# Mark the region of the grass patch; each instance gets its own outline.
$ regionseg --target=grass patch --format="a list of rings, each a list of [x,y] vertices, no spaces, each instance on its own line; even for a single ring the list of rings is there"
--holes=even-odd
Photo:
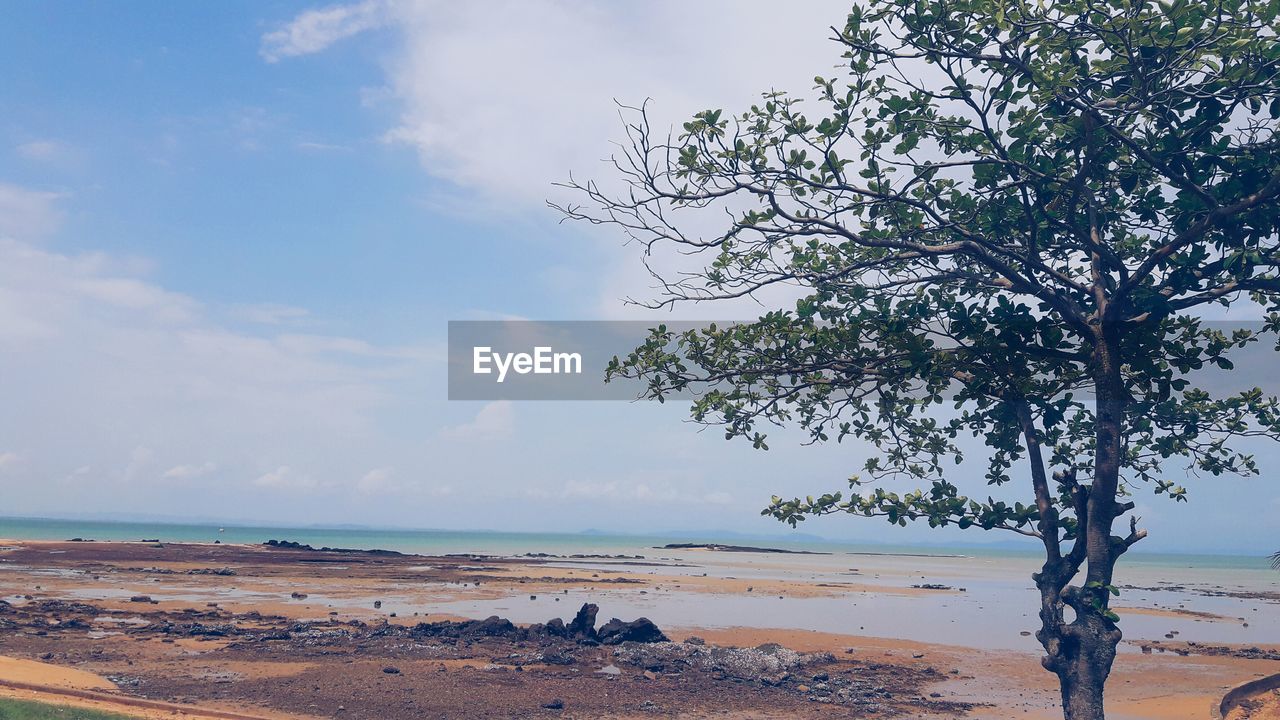
[[[64,705],[0,698],[0,720],[135,720],[129,716]]]

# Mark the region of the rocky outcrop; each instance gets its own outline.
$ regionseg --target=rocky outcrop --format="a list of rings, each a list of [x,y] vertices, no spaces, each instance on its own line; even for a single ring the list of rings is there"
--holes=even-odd
[[[357,554],[373,556],[403,556],[402,552],[380,549],[360,549],[333,547],[328,546],[317,548],[310,545],[293,541],[272,539],[263,544],[267,547],[278,549],[285,549],[321,553]]]
[[[654,623],[645,617],[627,623],[615,617],[597,631],[595,624],[599,608],[595,604],[587,603],[580,608],[568,624],[559,618],[521,628],[507,620],[496,616],[477,621],[446,621],[431,623],[421,623],[409,629],[409,634],[416,638],[432,637],[469,640],[497,637],[515,640],[570,640],[579,644],[590,645],[600,644],[617,645],[627,642],[650,643],[667,641],[666,637]]]
[[[455,621],[446,621],[431,623],[420,623],[409,630],[410,634],[415,638],[432,637],[472,640],[490,637],[499,637],[513,639],[524,639],[526,632],[506,619],[495,616],[491,616],[483,620]]]
[[[656,625],[647,618],[642,617],[630,622],[624,622],[616,618],[612,619],[597,631],[597,640],[604,645],[616,645],[626,642],[651,643],[668,641],[668,639]]]
[[[599,608],[596,604],[586,603],[579,610],[567,627],[568,633],[570,637],[581,640],[596,640],[595,623]]]

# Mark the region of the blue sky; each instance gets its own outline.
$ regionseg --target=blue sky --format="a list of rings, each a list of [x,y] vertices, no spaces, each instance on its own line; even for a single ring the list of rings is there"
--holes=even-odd
[[[521,235],[547,233],[546,227],[486,227],[428,207],[437,180],[424,174],[412,150],[379,139],[395,120],[393,103],[367,103],[361,99],[382,81],[378,56],[389,29],[296,62],[267,63],[259,53],[263,32],[290,19],[291,8],[252,3],[179,7],[142,3],[116,7],[93,5],[72,12],[34,4],[11,6],[3,34],[5,67],[22,69],[5,88],[6,134],[29,152],[51,142],[45,158],[18,157],[6,180],[31,187],[75,188],[74,201],[64,203],[63,238],[91,237],[94,249],[154,260],[156,281],[218,303],[277,302],[281,297],[340,325],[348,323],[392,337],[414,331],[406,320],[417,318],[432,322],[464,312],[481,294],[497,306],[519,304],[536,313],[554,310],[557,297],[524,271],[537,254],[539,266],[565,260],[555,244],[525,242]],[[473,266],[476,273],[438,271]]]
[[[636,252],[611,233],[562,224],[544,202],[569,172],[598,176],[620,128],[612,101],[651,101],[659,123],[674,123],[705,107],[740,107],[772,87],[806,88],[839,60],[825,37],[845,11],[838,3],[812,4],[781,17],[763,2],[623,5],[569,2],[445,3],[368,0],[323,6],[276,2],[3,4],[0,14],[0,249],[0,364],[8,396],[0,414],[0,488],[8,514],[103,512],[309,523],[364,523],[459,528],[664,530],[702,528],[782,532],[756,513],[771,495],[836,489],[861,457],[856,447],[801,449],[783,439],[766,455],[682,423],[682,408],[619,404],[446,403],[443,341],[446,320],[517,316],[545,319],[638,317],[619,300],[649,287]],[[1145,507],[1154,549],[1240,549],[1256,542],[1233,518],[1230,503],[1262,500],[1280,514],[1280,491],[1273,482],[1227,480],[1206,491],[1198,507]],[[931,536],[841,520],[806,529],[830,536],[897,540]],[[741,40],[766,33],[777,40],[761,50]],[[1197,528],[1162,540],[1160,528]]]

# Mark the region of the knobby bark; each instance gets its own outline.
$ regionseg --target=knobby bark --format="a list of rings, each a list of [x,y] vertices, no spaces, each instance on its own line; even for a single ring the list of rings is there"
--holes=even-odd
[[[1046,547],[1046,562],[1033,577],[1041,596],[1041,628],[1036,635],[1046,652],[1041,664],[1059,678],[1065,720],[1105,720],[1103,689],[1111,671],[1122,634],[1108,610],[1114,568],[1119,557],[1146,534],[1133,526],[1127,538],[1112,535],[1114,520],[1133,507],[1131,503],[1117,503],[1122,462],[1122,445],[1127,397],[1122,380],[1117,341],[1112,331],[1100,329],[1093,359],[1095,383],[1096,450],[1092,465],[1093,477],[1091,484],[1080,483],[1074,470],[1054,474],[1060,490],[1071,496],[1077,520],[1076,537],[1069,553],[1061,552],[1061,529],[1056,511],[1047,500],[1048,488],[1037,435],[1029,412],[1023,412],[1024,439],[1032,462],[1033,482],[1041,509],[1040,533]],[[1085,570],[1083,586],[1071,585],[1083,566]]]

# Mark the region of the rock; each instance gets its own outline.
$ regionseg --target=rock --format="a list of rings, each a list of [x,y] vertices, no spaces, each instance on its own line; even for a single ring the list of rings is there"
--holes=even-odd
[[[623,643],[614,650],[614,657],[619,663],[655,672],[680,672],[689,667],[711,673],[716,677],[734,682],[763,682],[766,678],[777,685],[787,680],[791,671],[800,669],[806,665],[831,662],[834,658],[826,653],[802,654],[775,644],[762,645],[756,648],[731,648],[693,645],[686,643],[659,642],[655,643]]]
[[[683,642],[690,645],[701,646],[705,646],[706,642],[703,638],[696,636],[689,636]]]
[[[380,609],[382,606],[382,601],[380,600],[376,600],[378,601],[374,601],[373,606],[376,609]]]
[[[409,635],[416,638],[427,637],[437,637],[455,639],[461,641],[483,637],[508,637],[516,639],[523,639],[525,632],[507,620],[496,616],[492,616],[482,621],[471,620],[458,622],[446,621],[431,623],[419,623],[408,630]]]
[[[597,636],[594,626],[599,609],[597,605],[590,603],[585,603],[580,609],[567,627],[568,634],[572,637],[595,640]]]
[[[130,602],[137,603],[151,603],[153,599],[149,596],[145,595],[138,595],[130,597]]]
[[[296,591],[291,593],[291,599],[305,599],[308,597],[306,593],[302,593]]]
[[[616,665],[610,664],[596,671],[596,674],[615,677],[621,675],[621,670]]]
[[[560,651],[550,651],[542,653],[542,662],[549,665],[560,665],[564,666],[576,664],[577,660],[571,653]]]
[[[603,645],[616,645],[625,642],[638,642],[642,643],[665,642],[669,640],[652,621],[642,617],[634,621],[624,622],[616,618],[612,619],[597,631],[597,638]]]
[[[476,635],[489,637],[498,636],[508,636],[516,634],[516,628],[509,620],[495,616],[491,616],[481,621],[471,627],[472,634]]]
[[[646,669],[643,673],[644,677],[649,680],[655,680],[660,676],[654,672]]]
[[[810,691],[810,687],[806,685],[802,684],[795,687],[797,691],[802,693],[806,693]]]
[[[396,675],[401,674],[401,670],[399,668],[392,666],[387,666],[382,669],[382,673]]]
[[[555,699],[541,705],[542,709],[559,710],[564,709],[564,702],[559,699]]]

